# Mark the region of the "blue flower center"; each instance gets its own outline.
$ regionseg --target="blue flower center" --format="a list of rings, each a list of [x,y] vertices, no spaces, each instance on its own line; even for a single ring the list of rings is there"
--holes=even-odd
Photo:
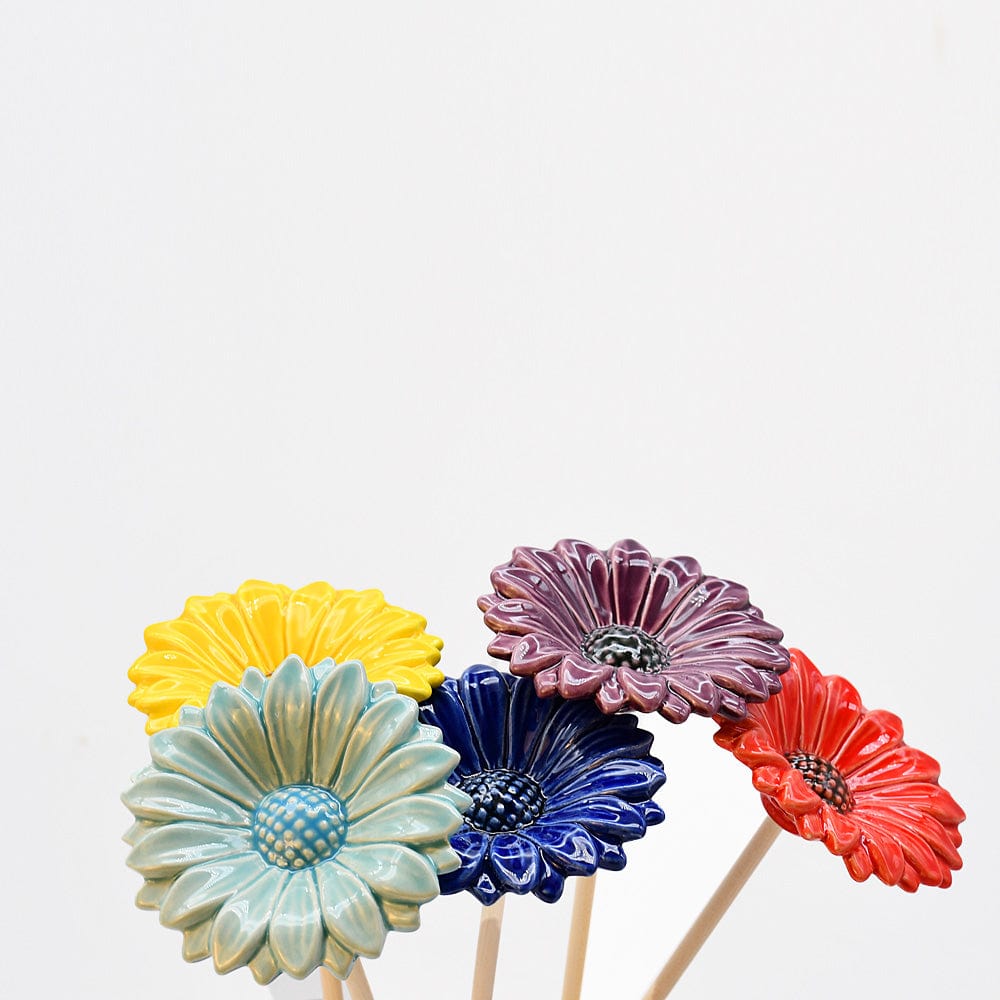
[[[512,831],[533,824],[545,809],[545,798],[541,788],[533,779],[524,774],[503,768],[499,768],[482,772],[463,778],[459,784],[460,789],[473,799],[472,805],[464,814],[465,820],[472,826],[482,831],[491,833]]]
[[[304,784],[285,786],[269,793],[260,802],[253,816],[253,844],[266,861],[280,868],[297,870],[312,866],[334,855],[344,842],[347,831],[347,816],[344,804],[326,788]]]
[[[581,644],[582,653],[592,662],[618,667],[627,666],[641,673],[658,674],[669,667],[669,654],[663,645],[638,627],[616,624],[597,629],[587,635]]]
[[[841,773],[833,764],[813,754],[799,752],[784,754],[790,765],[801,773],[806,782],[815,793],[837,811],[842,813],[850,811],[854,806],[853,797],[847,784]]]

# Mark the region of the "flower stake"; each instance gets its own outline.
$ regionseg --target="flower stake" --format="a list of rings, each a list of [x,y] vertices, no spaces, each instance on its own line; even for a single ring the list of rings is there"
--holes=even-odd
[[[531,680],[514,677],[489,666],[472,666],[458,679],[447,679],[421,707],[421,721],[442,730],[444,743],[458,752],[460,758],[449,781],[471,798],[460,827],[450,840],[461,861],[458,868],[440,876],[442,894],[470,891],[486,908],[496,906],[507,892],[532,893],[544,902],[557,902],[569,876],[592,876],[598,868],[621,869],[626,863],[622,843],[643,837],[647,827],[663,820],[664,814],[651,797],[666,779],[660,762],[648,754],[653,736],[637,727],[634,715],[604,717],[592,702],[539,697]],[[489,1000],[495,973],[499,921],[486,921],[487,944],[482,944],[476,970],[477,1000]]]
[[[822,840],[830,852],[841,857],[852,879],[863,882],[873,874],[888,885],[915,892],[920,885],[949,887],[953,871],[961,868],[959,824],[966,818],[964,812],[938,782],[940,767],[928,754],[904,744],[902,721],[890,712],[866,710],[856,689],[841,676],[824,676],[802,652],[791,650],[792,669],[785,677],[782,692],[763,705],[751,707],[744,721],[721,720],[716,742],[753,770],[753,783],[769,816],[643,1000],[664,1000],[781,828],[809,840]]]
[[[489,646],[490,654],[510,660],[512,674],[533,677],[539,696],[559,695],[567,699],[592,698],[602,713],[626,711],[657,712],[673,723],[684,722],[692,713],[742,719],[749,703],[764,701],[781,687],[778,675],[788,669],[788,653],[779,643],[783,632],[763,619],[743,585],[704,575],[698,562],[687,556],[659,560],[635,540],[621,540],[605,551],[578,540],[564,539],[551,550],[517,547],[508,563],[496,568],[490,577],[495,591],[478,600],[487,625],[498,634]],[[562,1000],[577,1000],[580,994],[595,885],[580,883],[573,911]]]

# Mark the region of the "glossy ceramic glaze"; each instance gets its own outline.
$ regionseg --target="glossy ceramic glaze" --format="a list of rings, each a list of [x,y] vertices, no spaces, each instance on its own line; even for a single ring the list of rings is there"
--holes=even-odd
[[[421,708],[421,720],[440,728],[445,742],[461,755],[451,781],[474,799],[451,843],[462,861],[459,869],[441,876],[443,894],[467,890],[488,905],[507,892],[532,893],[550,903],[560,898],[567,876],[593,874],[599,868],[619,870],[627,863],[621,844],[644,836],[647,826],[663,821],[664,814],[651,798],[666,779],[660,762],[648,754],[653,736],[639,728],[633,715],[604,716],[592,702],[538,697],[531,679],[517,678],[488,666],[472,666],[458,679],[447,679]]]
[[[219,680],[238,685],[244,670],[252,665],[268,675],[290,655],[298,655],[311,665],[329,657],[338,663],[356,659],[364,662],[370,681],[392,681],[400,692],[422,701],[444,677],[435,666],[440,658],[441,640],[424,632],[426,620],[418,614],[388,604],[378,590],[337,590],[327,583],[317,582],[297,590],[264,581],[247,581],[235,593],[189,598],[179,619],[148,626],[145,632],[146,652],[133,664],[128,677],[137,685],[128,702],[148,715],[148,733],[177,723],[180,707],[187,704],[203,707],[213,684]]]
[[[748,702],[761,702],[780,689],[779,674],[788,669],[788,653],[779,643],[783,632],[765,621],[742,585],[703,574],[697,561],[689,557],[657,559],[635,540],[620,541],[606,551],[577,540],[562,540],[551,550],[523,547],[515,548],[511,561],[495,569],[490,577],[495,591],[478,599],[488,626],[498,633],[488,652],[510,661],[513,674],[533,677],[542,697],[557,693],[566,698],[594,698],[602,711],[610,714],[626,708],[658,712],[672,722],[683,722],[692,712],[735,719],[745,716]]]
[[[293,655],[268,678],[254,668],[247,670],[237,688],[221,682],[213,687],[204,708],[184,707],[180,726],[161,730],[150,738],[152,764],[137,774],[122,799],[137,819],[125,837],[132,848],[127,861],[145,880],[137,899],[138,906],[159,910],[161,923],[184,932],[183,955],[189,962],[211,957],[219,973],[248,965],[256,980],[266,984],[282,971],[300,979],[322,964],[342,979],[358,955],[378,956],[389,930],[413,931],[419,924],[418,907],[439,894],[439,875],[456,870],[461,860],[448,844],[471,800],[447,781],[460,756],[441,742],[441,731],[419,722],[417,704],[387,683],[370,684],[359,662],[336,665],[328,659],[311,668]]]
[[[769,815],[784,829],[810,840],[822,840],[833,854],[840,855],[852,877],[861,882],[873,874],[886,883],[914,892],[920,885],[949,887],[953,871],[963,865],[957,849],[962,839],[957,827],[966,815],[938,782],[940,767],[929,755],[904,744],[902,720],[890,712],[866,710],[856,689],[841,676],[824,676],[801,651],[791,650],[791,669],[783,678],[783,691],[764,704],[751,707],[745,721],[723,721],[715,740],[753,770],[753,782]]]

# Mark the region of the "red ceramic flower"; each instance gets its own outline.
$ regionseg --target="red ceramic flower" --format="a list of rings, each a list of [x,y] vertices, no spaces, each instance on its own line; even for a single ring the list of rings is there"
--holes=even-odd
[[[866,711],[855,688],[841,676],[824,676],[801,651],[792,649],[791,668],[782,678],[783,691],[762,704],[750,706],[746,719],[738,722],[723,720],[714,740],[753,770],[753,782],[770,817],[784,829],[810,840],[822,840],[831,852],[842,857],[851,876],[861,882],[874,873],[882,881],[911,892],[923,885],[949,887],[953,872],[963,865],[957,849],[963,840],[957,828],[966,816],[948,792],[938,785],[939,764],[928,755],[903,743],[902,720],[885,710]]]

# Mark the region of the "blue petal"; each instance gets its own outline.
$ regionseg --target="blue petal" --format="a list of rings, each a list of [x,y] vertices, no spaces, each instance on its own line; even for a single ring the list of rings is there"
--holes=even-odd
[[[601,715],[595,707],[599,717],[593,724],[581,727],[585,719],[561,710],[553,719],[553,724],[546,735],[546,752],[544,758],[539,757],[531,772],[547,791],[550,783],[556,783],[563,777],[587,772],[595,765],[609,760],[625,758],[641,759],[646,756],[652,741],[652,735],[636,727],[635,717],[630,715],[608,717]]]
[[[534,895],[545,902],[553,903],[559,900],[563,893],[565,882],[564,877],[549,864],[545,857],[541,855],[541,874],[537,886],[532,890]]]
[[[480,752],[479,756],[485,768],[492,768],[501,765],[505,751],[504,744],[509,704],[509,691],[504,673],[490,666],[475,665],[468,668],[459,679],[459,694],[464,706],[473,738]]]
[[[620,759],[607,761],[575,776],[565,776],[559,781],[551,781],[546,791],[548,803],[551,808],[556,808],[580,799],[602,794],[613,794],[627,801],[636,803],[648,801],[665,780],[663,769],[648,761]]]
[[[547,861],[562,875],[592,875],[598,867],[599,850],[590,834],[575,822],[542,822],[525,829],[522,833],[538,845]]]
[[[592,799],[580,800],[549,814],[555,821],[577,823],[598,835],[617,842],[639,838],[645,834],[646,824],[642,814],[636,807],[610,795],[603,795]]]
[[[494,880],[501,890],[524,894],[535,887],[541,875],[541,859],[537,847],[524,837],[509,833],[501,833],[492,837],[489,848],[489,863],[495,876]]]
[[[603,840],[595,835],[591,835],[600,852],[599,863],[599,868],[615,871],[623,869],[626,864],[626,857],[620,845]]]
[[[507,725],[507,766],[516,771],[527,771],[536,741],[545,732],[549,718],[561,702],[560,698],[541,698],[536,694],[533,678],[512,678],[512,686],[509,715]]]
[[[442,894],[451,894],[465,890],[477,879],[482,872],[488,842],[486,836],[478,831],[464,827],[450,838],[450,846],[458,854],[460,861],[460,868],[438,877]]]
[[[491,905],[497,901],[503,894],[493,881],[489,873],[483,870],[476,882],[469,887],[469,891],[484,905]]]
[[[638,803],[637,807],[642,814],[647,826],[655,825],[663,822],[665,818],[665,814],[662,808],[654,802],[649,801],[642,803]]]
[[[461,758],[455,770],[460,775],[474,774],[483,770],[483,765],[471,733],[468,722],[458,691],[458,681],[448,677],[433,693],[429,701],[424,702],[420,707],[420,721],[425,724],[436,726],[442,730],[444,744],[456,750]]]

